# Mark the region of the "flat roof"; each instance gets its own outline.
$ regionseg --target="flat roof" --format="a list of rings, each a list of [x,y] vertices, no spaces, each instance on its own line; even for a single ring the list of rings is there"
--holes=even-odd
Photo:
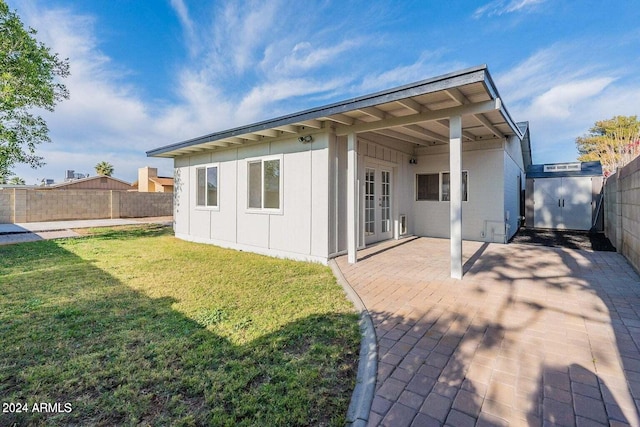
[[[207,150],[218,150],[245,144],[265,142],[288,136],[310,133],[333,127],[338,135],[344,135],[352,132],[361,134],[370,132],[415,144],[428,146],[449,143],[448,117],[455,115],[462,115],[463,141],[476,141],[516,135],[523,140],[524,134],[510,116],[503,104],[486,65],[470,68],[363,96],[247,125],[208,134],[146,151],[148,157],[177,157]]]

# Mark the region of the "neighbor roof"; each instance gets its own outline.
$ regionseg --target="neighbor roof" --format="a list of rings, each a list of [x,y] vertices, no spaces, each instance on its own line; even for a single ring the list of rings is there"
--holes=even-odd
[[[332,126],[338,135],[373,132],[387,137],[422,145],[445,144],[449,142],[449,130],[448,117],[462,113],[463,141],[475,141],[517,135],[521,140],[524,136],[503,105],[486,65],[482,65],[360,97],[256,123],[206,135],[147,151],[147,157],[176,157],[206,150],[221,149],[256,142],[264,142],[288,135],[309,133]]]

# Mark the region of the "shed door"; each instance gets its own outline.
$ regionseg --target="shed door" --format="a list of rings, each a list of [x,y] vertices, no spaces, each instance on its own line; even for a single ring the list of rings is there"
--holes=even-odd
[[[558,228],[562,223],[562,210],[560,198],[560,194],[562,185],[562,178],[547,178],[543,179],[534,179],[534,227],[539,228]]]
[[[567,229],[576,230],[587,230],[591,229],[592,211],[592,179],[588,177],[566,177],[562,178],[546,178],[534,180],[534,227],[539,228]]]
[[[592,179],[588,177],[567,177],[562,179],[562,203],[563,205],[562,216],[564,228],[575,230],[590,230],[592,223]]]

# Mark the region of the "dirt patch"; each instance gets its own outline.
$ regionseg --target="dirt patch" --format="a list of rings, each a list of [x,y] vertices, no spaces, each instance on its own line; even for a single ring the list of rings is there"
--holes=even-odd
[[[580,231],[537,229],[526,228],[522,227],[510,241],[512,243],[542,246],[567,248],[594,251],[616,251],[616,249],[611,243],[604,233]]]

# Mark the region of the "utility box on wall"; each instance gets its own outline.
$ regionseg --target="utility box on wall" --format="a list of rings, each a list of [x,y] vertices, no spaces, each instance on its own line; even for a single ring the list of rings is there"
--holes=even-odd
[[[590,230],[595,225],[596,230],[602,231],[602,216],[597,214],[601,204],[603,179],[602,168],[600,161],[594,162],[582,162],[536,165],[532,165],[528,168],[526,177],[525,212],[525,225],[529,228],[561,229],[572,230]]]

